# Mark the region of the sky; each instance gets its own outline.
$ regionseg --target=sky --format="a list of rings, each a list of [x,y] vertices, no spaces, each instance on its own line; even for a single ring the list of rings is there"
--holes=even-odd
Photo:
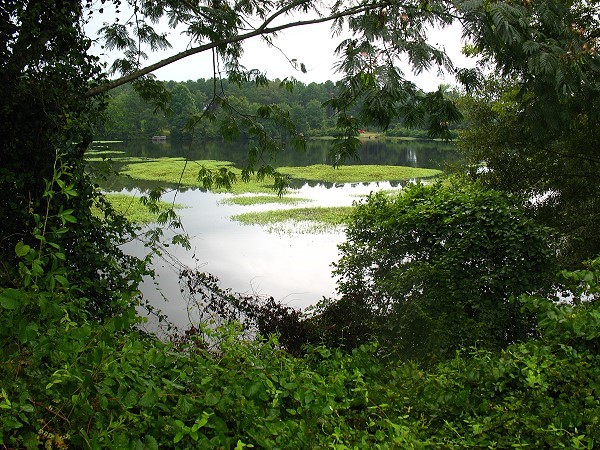
[[[334,70],[335,57],[333,52],[343,37],[339,36],[332,37],[329,23],[287,29],[281,32],[275,42],[278,48],[270,47],[259,37],[251,38],[244,43],[244,53],[241,63],[248,69],[259,69],[271,79],[293,77],[306,84],[313,82],[336,81],[342,76]],[[180,81],[195,80],[201,78],[211,78],[213,75],[212,52],[204,52],[171,64],[154,72],[158,79]],[[433,30],[430,34],[432,44],[442,44],[457,67],[473,67],[475,62],[463,56],[460,51],[463,45],[458,27],[451,27],[444,30]],[[440,83],[455,84],[454,78],[447,74],[439,74],[436,70],[418,75],[413,74],[408,66],[401,66],[407,79],[415,82],[417,86],[426,91],[435,91]],[[169,40],[173,46],[171,50],[155,52],[148,51],[149,57],[146,64],[152,64],[187,48],[190,40],[178,30],[169,30],[167,26],[159,24],[156,28],[169,32]],[[87,34],[94,39],[103,22],[112,22],[116,16],[114,11],[105,8],[104,14],[95,14],[87,27]],[[97,46],[93,51],[109,64],[118,56],[114,53],[107,53]],[[294,59],[306,65],[307,74],[294,69],[288,61]],[[121,12],[119,15],[121,22],[128,20],[130,13]]]

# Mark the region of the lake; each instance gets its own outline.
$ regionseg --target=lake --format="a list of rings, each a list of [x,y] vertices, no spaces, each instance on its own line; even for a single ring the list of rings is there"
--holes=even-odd
[[[159,308],[178,326],[184,326],[195,319],[194,309],[180,293],[178,271],[183,265],[213,274],[221,280],[221,287],[230,288],[235,292],[272,296],[278,301],[294,307],[303,308],[335,294],[335,281],[331,275],[331,263],[338,259],[337,245],[344,240],[343,230],[320,232],[309,232],[299,224],[284,224],[274,232],[257,225],[244,225],[231,219],[233,215],[245,212],[291,207],[280,205],[241,206],[222,203],[233,194],[218,194],[199,189],[186,189],[166,194],[162,199],[182,204],[186,207],[179,210],[185,230],[191,238],[192,251],[171,246],[166,258],[155,258],[153,263],[157,274],[157,280],[147,280],[142,287],[143,295],[155,306]],[[446,163],[456,161],[458,157],[452,144],[432,141],[383,141],[371,139],[364,141],[359,153],[359,161],[349,161],[348,164],[391,165],[442,169]],[[245,163],[246,149],[245,144],[216,141],[184,143],[170,142],[153,143],[144,141],[110,144],[110,149],[125,152],[127,156],[150,157],[185,157],[191,159],[205,159],[226,160],[241,165]],[[387,182],[335,184],[324,182],[304,183],[296,186],[291,195],[312,200],[298,206],[346,206],[375,190],[400,188],[399,184]],[[310,141],[306,152],[283,152],[273,166],[304,166],[314,164],[330,164],[328,157],[328,141]],[[148,189],[156,187],[156,183],[117,177],[104,186],[105,190],[138,195]],[[146,250],[142,244],[130,244],[126,250],[141,257]]]

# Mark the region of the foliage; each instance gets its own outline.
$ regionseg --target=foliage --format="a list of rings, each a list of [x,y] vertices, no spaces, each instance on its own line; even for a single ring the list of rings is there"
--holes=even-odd
[[[233,293],[230,289],[222,289],[219,285],[219,279],[213,275],[185,268],[180,274],[180,282],[181,290],[186,297],[189,309],[198,311],[197,319],[191,321],[201,327],[207,325],[213,327],[235,322],[241,325],[247,339],[251,339],[257,336],[265,336],[277,335],[280,345],[291,354],[298,355],[302,353],[302,346],[314,339],[314,331],[304,319],[301,311],[277,302],[271,297]]]
[[[278,105],[283,108],[287,108],[292,119],[297,125],[298,131],[307,135],[311,135],[324,128],[334,129],[333,110],[324,110],[320,105],[333,96],[336,89],[332,82],[303,84],[299,82],[295,83],[292,90],[286,89],[276,80],[262,86],[250,81],[238,84],[227,80],[199,79],[195,81],[179,82],[166,82],[166,88],[172,93],[188,91],[191,97],[186,100],[187,114],[179,107],[183,114],[155,112],[151,106],[141,100],[136,92],[128,84],[115,89],[108,102],[106,126],[99,132],[101,136],[112,138],[148,138],[154,135],[166,135],[175,139],[186,137],[180,133],[188,133],[187,137],[216,139],[222,137],[220,129],[228,117],[218,105],[209,100],[214,97],[216,81],[222,86],[222,90],[231,104],[246,114],[256,115],[259,108],[266,105]],[[214,114],[210,120],[201,120],[194,125],[192,134],[186,127],[190,118],[209,107],[213,108],[209,111]],[[264,123],[274,134],[278,132],[271,124]],[[248,138],[247,132],[241,132],[242,137]],[[171,106],[172,112],[176,109]],[[171,102],[176,101],[177,96]]]
[[[333,272],[338,276],[338,289],[346,307],[367,311],[363,325],[375,337],[404,357],[428,361],[451,356],[461,347],[473,345],[496,350],[533,335],[536,331],[531,316],[523,313],[511,297],[547,289],[555,269],[553,254],[546,242],[548,232],[526,218],[516,199],[495,191],[488,191],[475,187],[445,187],[438,183],[430,186],[418,185],[406,187],[399,195],[390,197],[379,193],[371,194],[366,201],[357,205],[346,231],[347,240],[340,245],[341,257]],[[344,322],[339,315],[339,322],[332,316],[334,326],[343,334]]]
[[[257,195],[255,196],[240,195],[232,197],[223,200],[222,203],[236,205],[246,206],[253,205],[272,204],[297,205],[300,203],[306,203],[313,200],[292,196]]]
[[[274,338],[249,340],[233,325],[213,331],[204,327],[190,329],[168,343],[130,328],[140,320],[132,308],[101,321],[85,321],[77,307],[80,290],[64,281],[58,266],[37,278],[37,288],[4,288],[0,293],[2,348],[0,370],[0,443],[6,447],[178,448],[182,446],[210,448],[276,447],[311,448],[328,447],[431,448],[505,447],[514,446],[588,448],[599,439],[597,417],[600,412],[598,344],[600,325],[597,301],[578,305],[558,304],[541,297],[524,297],[523,304],[539,317],[540,338],[512,345],[498,353],[480,349],[457,354],[454,358],[426,369],[399,361],[386,363],[375,356],[376,347],[363,346],[349,354],[323,347],[304,348],[301,356],[290,356]],[[598,296],[598,261],[589,270],[563,274],[585,297]],[[15,250],[26,267],[32,267],[39,253],[20,244]],[[258,311],[275,318],[284,310],[270,312],[267,301]]]
[[[408,1],[396,3],[242,2],[134,1],[131,21],[107,23],[101,31],[107,47],[124,51],[112,68],[123,76],[109,81],[89,48],[91,41],[82,33],[86,15],[99,5],[92,1],[7,0],[0,4],[1,165],[0,186],[7,201],[1,203],[0,278],[0,444],[9,448],[280,447],[302,448],[555,447],[591,447],[599,441],[598,260],[586,271],[566,272],[560,282],[574,290],[574,305],[558,304],[538,295],[551,286],[552,256],[544,242],[547,233],[524,216],[511,197],[477,188],[412,187],[395,200],[376,194],[358,208],[338,269],[343,297],[321,316],[363,313],[368,320],[351,323],[356,345],[379,329],[383,347],[361,347],[347,354],[324,347],[302,347],[305,335],[317,330],[317,339],[342,338],[346,328],[331,328],[327,322],[302,322],[296,312],[267,301],[240,298],[215,290],[218,308],[223,295],[264,332],[280,331],[282,343],[271,337],[244,340],[233,324],[216,331],[201,326],[166,342],[138,330],[139,283],[147,272],[146,262],[125,256],[118,247],[138,231],[114,212],[86,175],[81,159],[103,110],[103,94],[129,81],[140,95],[162,108],[193,112],[189,95],[181,88],[179,99],[148,75],[153,70],[194,53],[212,50],[234,83],[266,84],[264,75],[241,68],[242,41],[253,36],[270,36],[287,27],[331,20],[339,30],[347,25],[354,35],[338,47],[343,78],[337,97],[327,100],[340,130],[332,151],[336,165],[355,155],[358,127],[369,122],[385,129],[401,110],[415,121],[428,121],[431,131],[445,136],[457,111],[441,93],[422,95],[393,64],[404,54],[419,72],[435,64],[452,68],[444,53],[426,43],[425,29],[461,18],[466,34],[474,39],[473,51],[496,63],[499,72],[515,78],[519,89],[508,104],[516,118],[514,131],[522,134],[533,159],[542,160],[536,150],[568,151],[559,162],[585,160],[595,169],[594,146],[597,135],[597,5],[593,2]],[[291,118],[293,110],[273,103],[252,112],[217,87],[193,120],[217,119],[214,109],[221,110],[220,129],[227,139],[247,133],[254,141],[241,179],[275,174],[269,159],[283,147],[265,124],[272,124],[299,149],[304,142]],[[165,16],[173,27],[181,25],[191,38],[191,49],[143,69],[145,44],[152,50],[169,48],[168,40],[151,26]],[[477,344],[494,350],[467,351],[429,368],[377,357],[391,346],[409,356],[449,356],[462,345]],[[273,25],[297,12],[314,13],[316,18]],[[229,170],[217,171],[216,180],[227,184]],[[522,309],[507,297],[524,293]],[[124,1],[100,2],[101,7],[124,6]],[[160,193],[153,193],[147,201],[153,205]],[[287,345],[298,357],[280,349]]]
[[[398,124],[393,127],[391,127],[385,132],[385,136],[390,137],[402,137],[420,139],[427,139],[430,137],[426,130],[420,129],[411,128],[407,128]],[[452,139],[456,139],[458,137],[458,133],[454,130],[449,131],[452,135]]]
[[[597,399],[598,391],[597,352],[581,351],[574,346],[539,340],[515,344],[498,354],[482,350],[474,350],[469,354],[463,354],[427,372],[401,367],[388,376],[394,381],[387,387],[392,391],[396,389],[401,392],[412,415],[421,419],[436,445],[445,448],[505,448],[522,446],[536,448],[592,448],[598,437],[596,426],[599,405]]]
[[[86,97],[86,91],[105,80],[96,57],[88,53],[92,41],[83,33],[82,2],[3,2],[1,9],[2,57],[0,77],[2,87],[0,129],[4,141],[0,149],[0,186],[7,200],[0,203],[0,286],[20,288],[23,269],[15,252],[16,245],[38,250],[40,255],[30,270],[36,277],[58,263],[45,252],[54,245],[59,247],[64,269],[72,283],[76,283],[81,294],[78,307],[90,317],[100,318],[127,306],[115,300],[115,292],[128,292],[148,271],[144,261],[125,255],[118,246],[133,237],[138,230],[115,213],[108,203],[98,194],[82,164],[83,154],[92,139],[95,124],[102,115],[103,96]],[[94,207],[103,210],[98,216],[91,213]]]
[[[469,91],[471,95],[464,102],[463,109],[468,120],[459,141],[470,166],[485,164],[486,171],[472,171],[471,176],[491,187],[530,196],[533,200],[529,209],[540,222],[560,231],[561,257],[564,263],[572,267],[599,253],[600,247],[598,237],[599,211],[597,186],[599,162],[598,158],[600,95],[600,56],[598,52],[599,15],[597,2],[579,1],[572,2],[551,1],[547,2],[472,2],[465,12],[470,19],[465,31],[475,40],[472,51],[486,58],[493,67],[494,76],[485,81],[479,78]],[[478,3],[488,5],[485,9],[477,7]]]
[[[257,174],[246,179],[244,169],[239,169],[227,161],[215,161],[209,160],[191,161],[180,158],[165,158],[134,160],[121,169],[121,173],[135,179],[161,181],[173,186],[190,187],[188,186],[202,187],[219,192],[248,193],[265,193],[272,192],[277,185],[276,173],[290,181],[299,180],[316,180],[326,182],[365,182],[387,180],[407,180],[434,176],[440,174],[440,170],[398,166],[356,165],[340,167],[336,169],[325,165],[315,165],[304,167],[280,167],[269,173],[263,173],[262,178]],[[246,181],[243,183],[234,183],[239,180]],[[267,181],[267,177],[274,181]]]
[[[289,112],[290,118],[296,125],[299,132],[306,136],[336,136],[335,124],[336,120],[334,108],[321,106],[338,92],[338,87],[331,82],[305,84],[300,82],[295,82],[292,89],[284,89],[285,83],[274,80],[262,86],[250,81],[238,84],[225,80],[199,79],[194,81],[178,82],[170,81],[165,83],[168,91],[173,95],[170,110],[166,113],[155,111],[153,107],[141,99],[130,85],[121,86],[113,91],[107,102],[107,124],[99,129],[99,136],[106,138],[131,139],[147,139],[154,135],[166,135],[174,139],[190,138],[199,139],[214,139],[221,138],[221,129],[225,122],[230,119],[221,108],[208,100],[214,96],[214,83],[218,81],[229,102],[238,110],[246,114],[255,115],[261,106],[276,105]],[[427,120],[415,120],[412,128],[407,128],[401,115],[392,119],[386,135],[416,137],[423,139],[430,139]],[[190,130],[187,126],[190,118],[211,104],[212,120],[199,120]],[[263,123],[273,134],[278,134],[278,130],[269,123]],[[353,115],[358,115],[360,110],[359,104],[349,109]],[[186,107],[172,105],[179,98],[178,105],[184,98]],[[248,134],[242,128],[240,138],[248,138]],[[452,138],[456,138],[456,132],[451,129]]]
[[[0,206],[2,237],[0,241],[0,258],[4,263],[1,278],[3,282],[9,282],[12,275],[14,245],[24,238],[26,230],[32,223],[31,212],[40,213],[45,182],[52,178],[57,147],[65,143],[63,159],[80,157],[91,138],[91,130],[84,121],[97,111],[98,102],[79,95],[91,83],[97,83],[102,79],[94,57],[86,54],[91,41],[84,36],[79,23],[80,1],[65,2],[58,7],[49,2],[8,2],[2,6],[0,82],[2,89],[2,106],[0,110],[0,131],[3,141],[0,151],[0,188],[6,197]],[[77,178],[77,171],[73,170],[74,182]],[[86,194],[82,190],[77,200]]]

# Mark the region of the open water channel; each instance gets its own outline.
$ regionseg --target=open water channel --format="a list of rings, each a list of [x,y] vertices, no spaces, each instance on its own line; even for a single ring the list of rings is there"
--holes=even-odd
[[[272,296],[282,303],[301,308],[314,304],[322,298],[335,295],[335,281],[331,274],[331,263],[338,259],[338,244],[344,240],[344,230],[309,232],[300,224],[279,227],[278,233],[257,225],[244,225],[231,219],[233,215],[245,212],[291,207],[279,205],[240,206],[222,203],[233,194],[218,194],[199,189],[187,189],[169,192],[163,199],[170,202],[176,194],[176,202],[186,206],[178,211],[186,231],[191,239],[192,251],[170,246],[168,259],[155,258],[153,263],[158,279],[146,281],[142,288],[144,296],[164,313],[178,326],[187,326],[194,315],[189,312],[187,302],[180,292],[178,272],[182,265],[213,274],[220,279],[222,288],[229,288],[235,292]],[[383,141],[372,139],[364,141],[359,154],[360,160],[348,164],[393,165],[442,169],[446,163],[458,160],[452,144],[430,141]],[[242,144],[219,142],[167,143],[133,142],[110,144],[110,150],[126,152],[124,156],[153,157],[184,157],[194,160],[206,159],[225,160],[243,165],[247,148]],[[385,181],[374,183],[335,184],[324,182],[302,183],[296,186],[291,195],[312,200],[297,206],[347,206],[374,190],[402,188],[399,184]],[[292,152],[278,155],[277,166],[300,166],[327,163],[328,141],[311,141],[306,152]],[[156,183],[118,177],[105,186],[106,190],[136,195],[150,188],[157,187]],[[141,244],[131,244],[127,250],[141,257],[145,250]]]

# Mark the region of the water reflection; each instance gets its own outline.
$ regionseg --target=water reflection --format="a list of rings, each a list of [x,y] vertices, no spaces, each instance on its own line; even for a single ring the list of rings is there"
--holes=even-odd
[[[318,301],[324,296],[334,295],[335,284],[331,276],[330,263],[337,259],[337,245],[343,241],[343,233],[336,232],[316,234],[286,233],[270,233],[259,226],[243,225],[230,219],[232,215],[248,211],[248,207],[225,204],[221,202],[228,194],[213,194],[193,189],[177,194],[177,202],[189,207],[180,211],[185,230],[191,237],[192,251],[187,251],[178,247],[170,247],[171,257],[188,267],[200,266],[201,270],[209,272],[220,278],[223,287],[238,292],[272,296],[276,299],[292,306],[303,308]],[[187,306],[180,292],[176,268],[163,259],[155,258],[154,267],[158,275],[158,286],[169,301],[165,302],[154,283],[149,280],[143,286],[144,295],[156,306],[163,310],[174,323],[182,325],[188,322]],[[313,198],[320,197],[322,205],[350,204],[354,197],[348,196],[348,188],[332,189],[305,186],[300,191],[300,196]],[[132,245],[127,249],[138,255],[145,250],[140,245]],[[364,192],[364,186],[356,192]]]
[[[375,139],[363,141],[358,153],[358,159],[345,161],[348,165],[363,164],[393,165],[441,169],[446,162],[457,160],[454,144],[435,141],[410,140],[406,141],[390,141]],[[253,144],[246,142],[208,141],[199,142],[173,142],[169,141],[158,143],[147,141],[135,141],[111,144],[111,150],[124,151],[129,156],[154,158],[159,157],[182,157],[194,160],[210,159],[230,161],[237,165],[244,165],[247,161],[248,147]],[[306,151],[301,152],[290,149],[286,149],[277,156],[276,160],[267,161],[275,166],[303,166],[315,164],[332,164],[329,154],[331,141],[325,140],[312,140],[308,142]]]
[[[259,226],[243,225],[230,219],[232,215],[250,211],[282,208],[290,206],[266,205],[247,207],[222,203],[231,194],[216,194],[200,189],[186,189],[167,194],[164,200],[171,201],[176,194],[176,202],[186,206],[180,213],[185,230],[191,236],[192,252],[176,247],[169,247],[171,257],[166,259],[155,258],[154,265],[160,294],[154,281],[148,280],[143,284],[143,292],[153,305],[161,309],[176,325],[186,325],[188,321],[187,305],[180,292],[176,267],[172,266],[172,261],[209,272],[220,278],[223,287],[237,292],[267,295],[292,306],[302,308],[315,303],[323,297],[335,295],[335,281],[331,276],[331,263],[338,259],[337,245],[345,239],[342,231],[315,234],[301,233],[296,225],[289,233],[270,233]],[[361,164],[378,164],[433,168],[442,168],[445,162],[456,160],[456,155],[448,144],[416,141],[387,142],[372,140],[364,143],[359,154]],[[168,156],[201,159],[229,160],[237,164],[244,164],[247,150],[244,144],[214,142],[179,144],[168,141],[164,143],[139,142],[111,145],[111,150],[124,151],[129,156],[160,157]],[[372,191],[383,189],[398,189],[402,184],[389,182],[338,184],[318,182],[296,184],[294,195],[311,200],[309,206],[347,206]],[[317,141],[310,144],[306,153],[284,152],[278,160],[278,164],[298,166],[329,162],[327,156],[329,148],[327,141]],[[156,187],[156,183],[115,177],[103,188],[137,195]],[[141,244],[130,244],[126,250],[142,256],[146,250]]]

